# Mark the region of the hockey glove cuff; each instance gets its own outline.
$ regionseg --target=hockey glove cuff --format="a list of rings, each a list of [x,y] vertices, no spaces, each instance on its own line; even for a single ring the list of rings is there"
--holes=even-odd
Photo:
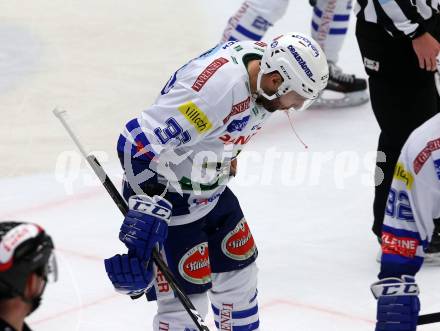
[[[385,278],[371,285],[371,289],[373,294],[377,300],[377,316],[376,331],[415,331],[417,326],[418,317],[420,309],[419,294],[419,290],[414,277],[405,275],[400,278]]]
[[[129,250],[130,255],[135,255],[142,261],[146,261],[150,259],[152,251],[155,247],[161,248],[168,234],[168,225],[171,217],[172,205],[165,199],[159,196],[152,197],[140,195],[129,198],[129,210],[125,217],[119,233],[119,239],[126,245]]]

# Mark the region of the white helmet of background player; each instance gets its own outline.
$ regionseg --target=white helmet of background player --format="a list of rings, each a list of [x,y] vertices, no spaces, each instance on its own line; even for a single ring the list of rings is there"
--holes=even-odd
[[[326,87],[329,74],[327,60],[325,55],[318,43],[310,37],[300,33],[293,32],[276,37],[267,47],[261,61],[260,71],[258,75],[257,84],[257,88],[258,94],[270,100],[281,97],[289,99],[298,98],[304,99],[304,103],[297,110],[305,110],[318,96],[321,91]],[[283,77],[283,82],[276,93],[272,95],[268,95],[261,89],[261,79],[263,74],[267,74],[276,71]]]

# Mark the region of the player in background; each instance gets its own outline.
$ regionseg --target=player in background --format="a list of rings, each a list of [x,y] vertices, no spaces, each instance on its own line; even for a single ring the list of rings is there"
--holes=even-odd
[[[337,64],[340,52],[348,29],[350,14],[352,7],[351,0],[311,0],[310,3],[313,7],[313,11],[311,23],[311,35],[320,45],[327,57],[329,68],[329,79],[326,90],[336,92],[337,96],[333,95],[322,94],[312,107],[335,108],[356,106],[369,101],[366,80],[344,73]],[[228,21],[222,37],[222,42],[233,40],[261,40],[268,29],[283,16],[287,9],[290,0],[245,0],[237,12]]]
[[[440,8],[437,3],[430,0],[413,1],[409,0],[372,1],[368,0],[357,0],[355,4],[356,22],[356,36],[367,75],[372,109],[380,130],[378,138],[375,178],[376,182],[373,206],[373,233],[380,239],[384,217],[384,213],[396,163],[405,142],[414,130],[440,111],[440,99],[435,83],[436,59],[440,51]],[[440,224],[436,225],[434,236],[426,253],[424,263],[438,264],[440,260]],[[412,95],[411,100],[418,100],[415,102],[410,101],[407,95]]]
[[[371,290],[378,301],[377,308],[377,320],[376,331],[394,330],[409,331],[415,331],[416,329],[420,305],[418,296],[419,292],[415,277],[423,262],[425,253],[432,238],[435,225],[433,219],[440,218],[440,113],[426,122],[412,133],[403,148],[396,166],[387,204],[382,232],[382,250],[381,269],[379,275],[380,280],[372,285]]]
[[[151,259],[152,248],[159,246],[171,270],[202,316],[206,316],[210,299],[216,325],[219,330],[259,330],[259,321],[257,297],[257,248],[237,198],[227,186],[231,173],[235,173],[237,156],[247,143],[259,130],[274,111],[291,109],[303,110],[313,102],[326,85],[328,77],[327,60],[319,45],[313,39],[298,33],[288,33],[267,44],[260,42],[248,41],[220,44],[181,67],[169,80],[152,106],[143,111],[139,117],[128,122],[118,142],[117,149],[125,174],[123,193],[130,205],[118,237],[128,248],[128,254],[117,255],[105,261],[106,272],[117,291],[131,295],[146,293],[149,300],[157,300],[158,310],[153,322],[153,330],[194,331],[194,325],[161,273],[154,274]],[[276,207],[268,206],[268,218],[275,214]]]
[[[55,257],[53,253],[54,245],[49,235],[39,226],[32,223],[28,223],[8,221],[2,221],[0,224],[0,331],[30,331],[29,326],[25,323],[24,319],[39,307],[46,284],[50,280],[56,281],[57,277],[57,270]]]

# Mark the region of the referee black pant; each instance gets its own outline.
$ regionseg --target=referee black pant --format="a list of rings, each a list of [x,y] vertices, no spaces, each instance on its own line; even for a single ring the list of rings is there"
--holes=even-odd
[[[440,104],[433,73],[420,69],[417,57],[413,49],[411,40],[394,38],[378,25],[357,19],[356,34],[366,72],[369,77],[369,86],[372,108],[380,128],[380,133],[378,141],[378,151],[384,152],[387,160],[383,163],[379,155],[377,160],[375,196],[373,206],[374,217],[373,232],[380,238],[388,195],[393,176],[395,166],[403,146],[412,131],[437,113],[439,109]],[[439,23],[431,21],[433,30],[439,33],[431,33],[436,39],[440,41],[440,20],[435,19]],[[383,177],[382,183],[378,184]]]

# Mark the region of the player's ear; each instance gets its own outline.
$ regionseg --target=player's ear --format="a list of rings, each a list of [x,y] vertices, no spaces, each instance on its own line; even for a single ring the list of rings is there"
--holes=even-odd
[[[37,286],[37,279],[36,274],[32,272],[32,273],[29,274],[26,281],[26,286],[24,292],[25,297],[28,298],[32,297],[33,293],[35,293]]]
[[[45,281],[34,272],[33,272],[28,275],[28,277],[26,283],[26,287],[24,293],[25,297],[28,298],[32,298],[40,294],[42,287]]]
[[[283,83],[283,79],[281,75],[277,72],[276,71],[269,74],[271,76],[269,77],[272,85],[276,90]]]

